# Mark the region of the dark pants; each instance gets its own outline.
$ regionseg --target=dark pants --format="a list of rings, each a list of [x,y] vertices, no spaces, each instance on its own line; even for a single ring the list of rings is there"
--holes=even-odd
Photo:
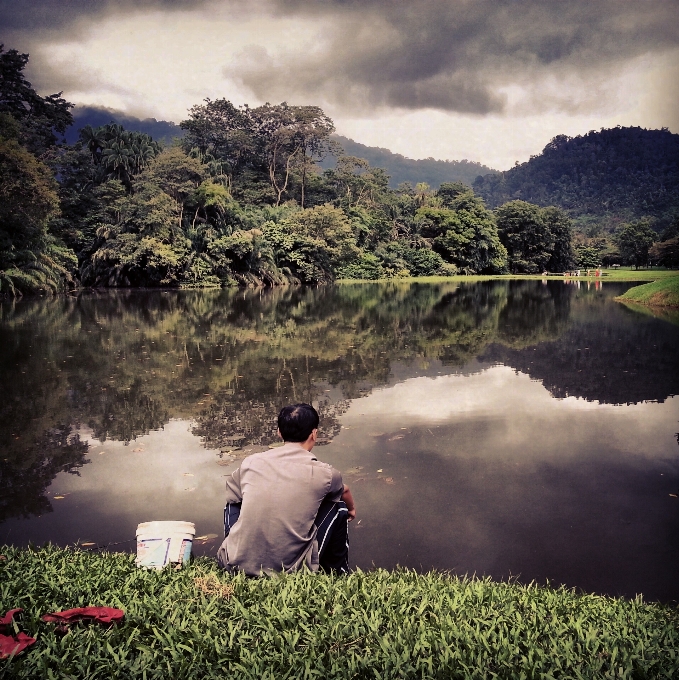
[[[348,539],[348,510],[344,501],[334,502],[325,499],[321,504],[314,523],[318,527],[317,536],[320,569],[326,572],[333,572],[341,574],[347,574],[349,570],[348,563],[349,544]],[[239,518],[241,508],[240,504],[227,504],[224,510],[224,531],[226,537]]]

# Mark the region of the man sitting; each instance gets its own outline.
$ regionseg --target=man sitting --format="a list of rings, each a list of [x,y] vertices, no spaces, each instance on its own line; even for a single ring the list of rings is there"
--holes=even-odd
[[[342,481],[341,473],[328,464],[319,461],[310,453],[317,440],[319,417],[315,409],[306,403],[282,408],[278,417],[278,432],[285,442],[283,446],[249,456],[226,480],[225,538],[218,551],[218,562],[222,568],[243,571],[250,576],[297,571],[305,565],[313,571],[321,570],[348,573],[348,524],[355,516],[355,506],[350,490]]]

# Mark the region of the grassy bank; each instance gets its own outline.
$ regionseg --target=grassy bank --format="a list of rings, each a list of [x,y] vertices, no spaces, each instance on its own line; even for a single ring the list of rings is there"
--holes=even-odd
[[[673,308],[679,309],[679,275],[675,271],[674,276],[661,279],[632,288],[616,299],[623,302],[627,302],[654,307]]]
[[[583,275],[579,277],[571,277],[567,279],[561,274],[549,274],[545,276],[541,274],[513,274],[491,275],[467,275],[416,277],[398,277],[378,280],[382,282],[388,282],[392,283],[404,281],[409,282],[432,283],[455,282],[472,282],[498,280],[570,280],[614,282],[654,281],[675,278],[679,273],[675,270],[670,270],[658,268],[641,269],[637,270],[631,267],[622,267],[618,269],[604,269],[600,278],[593,276],[585,276],[586,270],[581,270]],[[337,282],[341,284],[364,283],[375,283],[375,280],[350,279],[341,279]]]
[[[201,559],[182,571],[147,572],[136,569],[130,555],[88,553],[83,551],[53,548],[26,550],[4,547],[0,564],[0,605],[3,610],[24,607],[20,629],[38,639],[36,645],[17,659],[0,662],[0,676],[15,678],[253,678],[561,678],[679,678],[679,611],[675,608],[621,599],[577,594],[573,591],[452,577],[437,573],[419,575],[411,571],[356,573],[341,579],[305,574],[268,580],[252,580],[220,574],[212,561]],[[125,609],[126,620],[115,628],[78,624],[62,637],[38,618],[45,613],[84,605],[105,605]]]

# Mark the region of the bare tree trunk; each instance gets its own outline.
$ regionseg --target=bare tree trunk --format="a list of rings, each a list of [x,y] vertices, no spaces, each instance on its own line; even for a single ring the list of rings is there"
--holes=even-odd
[[[302,151],[303,155],[302,162],[302,172],[301,195],[301,206],[304,210],[305,196],[306,171],[307,170],[306,163],[306,145],[302,145]]]
[[[285,179],[283,186],[280,189],[275,177],[275,170],[276,148],[273,153],[272,161],[269,166],[270,179],[273,187],[277,194],[276,206],[279,206],[283,194],[287,189],[290,171],[290,163],[295,154],[297,153],[298,149],[295,150],[288,158],[286,162]]]

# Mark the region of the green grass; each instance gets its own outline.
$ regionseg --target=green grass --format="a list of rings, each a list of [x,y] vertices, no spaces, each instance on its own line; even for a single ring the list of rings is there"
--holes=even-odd
[[[679,308],[679,274],[674,271],[674,276],[661,279],[642,285],[633,287],[616,299],[624,302],[628,302],[655,307]]]
[[[662,280],[679,276],[679,271],[675,270],[660,268],[655,268],[641,269],[637,270],[632,267],[622,267],[618,269],[603,269],[603,281],[619,281],[623,282],[636,281],[651,281]]]
[[[136,569],[131,555],[103,554],[51,547],[36,550],[5,547],[0,565],[0,607],[26,609],[19,628],[39,639],[32,649],[16,659],[0,662],[0,676],[12,678],[228,678],[233,679],[334,678],[508,678],[525,679],[640,678],[667,679],[679,677],[679,611],[674,608],[632,600],[578,594],[571,590],[495,582],[485,579],[461,579],[434,572],[422,575],[409,570],[357,572],[343,578],[306,574],[259,580],[221,574],[211,560],[199,559],[186,569],[149,572]],[[63,637],[38,618],[44,613],[84,605],[116,606],[126,611],[125,623],[113,628],[79,624]],[[205,593],[205,579],[220,580],[226,591],[219,595]]]
[[[549,274],[545,277],[541,274],[504,274],[502,275],[467,275],[418,277],[397,277],[378,280],[340,279],[336,283],[345,284],[387,282],[391,283],[406,282],[439,283],[448,282],[472,282],[496,280],[564,280],[564,276],[560,274]],[[670,270],[657,268],[641,269],[637,270],[631,267],[622,267],[618,269],[603,269],[600,280],[605,282],[614,281],[619,282],[642,281],[652,281],[675,277],[679,274],[676,270]],[[584,274],[578,279],[584,281],[596,281],[595,276],[585,277],[586,270],[580,270]],[[574,276],[567,280],[577,280]]]

